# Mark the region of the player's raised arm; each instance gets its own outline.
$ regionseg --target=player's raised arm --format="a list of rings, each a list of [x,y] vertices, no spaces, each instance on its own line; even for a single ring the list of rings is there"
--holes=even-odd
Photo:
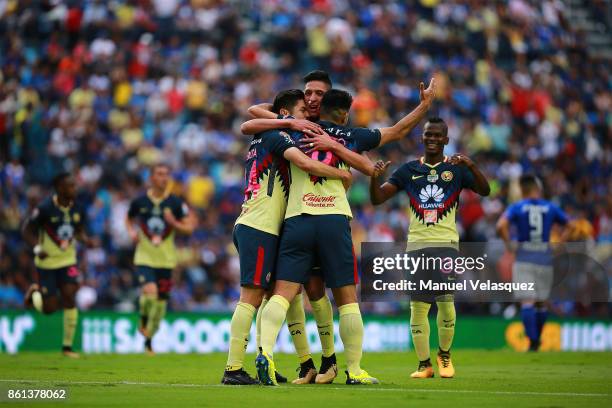
[[[326,177],[343,180],[342,181],[346,188],[352,181],[352,176],[350,171],[342,170],[312,159],[307,156],[296,147],[292,147],[284,151],[283,156],[285,158],[304,171],[310,174],[321,177]]]
[[[391,162],[384,162],[380,160],[376,162],[374,172],[370,179],[370,197],[373,205],[378,205],[383,203],[395,195],[399,188],[394,184],[387,182],[383,182],[386,171]]]
[[[274,118],[262,118],[252,119],[246,122],[241,125],[241,132],[245,135],[254,135],[268,130],[279,129],[289,129],[301,132],[309,131],[317,133],[321,131],[321,127],[317,124],[308,120],[302,119],[291,119],[293,118],[278,119],[278,115],[274,114]]]
[[[308,154],[316,150],[321,151],[328,151],[336,155],[351,167],[368,176],[372,176],[374,173],[375,167],[373,162],[365,155],[354,152],[332,138],[324,131],[317,133],[308,130],[304,132],[305,136],[301,141],[302,145],[308,148],[307,153]]]
[[[274,119],[278,116],[272,111],[272,103],[262,103],[249,107],[247,111],[252,118]]]
[[[462,165],[466,166],[473,176],[474,179],[472,189],[473,191],[482,196],[488,196],[490,193],[490,186],[488,181],[485,176],[480,170],[476,164],[467,156],[463,154],[454,154],[450,159],[450,163],[457,165]]]
[[[287,98],[294,99],[299,96],[304,100],[304,93],[300,90],[294,89],[281,92],[276,96],[273,105],[267,104],[265,109],[260,105],[249,108],[249,113],[254,114],[257,119],[252,119],[246,122],[241,125],[241,132],[246,135],[253,135],[270,130],[279,129],[290,129],[296,131],[303,132],[309,130],[316,133],[320,131],[321,127],[317,124],[305,119],[308,112],[305,103],[293,106],[291,110],[284,108]]]
[[[411,112],[399,121],[393,126],[380,129],[381,137],[380,144],[381,146],[388,143],[399,140],[406,136],[423,118],[431,106],[435,97],[436,85],[435,79],[431,78],[429,85],[425,90],[424,84],[421,82],[419,86],[420,88],[420,104]]]

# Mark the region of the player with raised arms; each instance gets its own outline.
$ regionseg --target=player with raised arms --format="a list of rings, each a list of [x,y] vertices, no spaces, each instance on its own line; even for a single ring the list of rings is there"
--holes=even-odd
[[[230,346],[226,368],[222,381],[223,384],[240,385],[258,384],[258,381],[250,377],[243,367],[245,352],[252,320],[257,308],[261,308],[265,292],[274,284],[279,235],[285,214],[290,186],[289,164],[313,176],[326,177],[338,180],[348,188],[352,178],[349,171],[336,168],[312,159],[307,156],[298,148],[290,135],[291,129],[265,131],[254,136],[245,160],[245,197],[241,214],[236,221],[234,232],[234,242],[239,253],[241,276],[241,295],[232,318],[230,333]],[[299,120],[304,119],[306,114],[304,94],[300,89],[281,91],[275,98],[272,108],[275,113],[282,116],[290,116]],[[296,318],[288,320],[288,326],[293,338],[298,356],[303,359],[312,361],[303,323],[304,317],[303,302],[292,302],[291,312]],[[301,328],[294,327],[302,320]],[[275,378],[278,382],[279,374],[275,372]],[[307,378],[308,383],[316,372]],[[260,319],[256,324],[260,325]]]
[[[337,368],[334,341],[333,310],[330,300],[326,293],[318,262],[314,263],[309,281],[304,285],[314,316],[322,349],[322,357],[320,369],[318,373],[311,357],[305,330],[305,316],[301,291],[295,296],[287,313],[287,322],[300,362],[300,367],[298,378],[292,382],[296,384],[306,384],[310,383],[325,384],[333,382],[337,375]],[[310,134],[323,134],[321,126],[314,121],[319,120],[320,110],[320,105],[323,95],[333,87],[329,76],[325,71],[315,70],[303,77],[305,102],[307,109],[307,119],[288,117],[270,111],[271,105],[265,103],[249,108],[249,113],[258,118],[244,123],[241,128],[243,134],[254,134],[267,130],[285,127]],[[369,159],[351,151],[340,144],[333,145],[349,164],[365,174],[371,174],[374,170],[374,165]],[[261,314],[268,300],[266,296],[258,310],[256,319],[257,325],[257,346],[260,347]]]
[[[76,358],[80,356],[73,351],[73,342],[78,320],[78,311],[75,300],[80,273],[77,267],[77,251],[75,238],[91,247],[93,242],[85,233],[85,212],[76,201],[76,182],[70,174],[63,172],[54,177],[53,184],[55,193],[36,207],[25,224],[24,237],[33,248],[39,283],[32,284],[25,297],[27,305],[33,305],[37,311],[46,314],[51,314],[59,308],[58,289],[60,295],[63,312],[63,334],[62,351],[65,356]]]
[[[516,257],[512,269],[513,281],[523,283],[534,283],[535,292],[522,291],[516,293],[518,299],[521,303],[521,315],[526,334],[529,339],[529,351],[535,351],[539,350],[542,331],[548,315],[547,301],[552,287],[553,277],[552,255],[548,244],[550,239],[551,231],[555,224],[565,226],[568,222],[568,217],[561,209],[549,201],[542,198],[542,187],[539,179],[530,173],[520,177],[519,182],[522,196],[521,200],[509,206],[497,223],[497,232],[504,242],[508,250],[515,253]]]
[[[274,366],[272,351],[290,303],[299,290],[301,284],[307,283],[315,258],[319,261],[325,284],[332,289],[340,317],[340,335],[344,345],[348,365],[346,384],[374,384],[379,382],[360,367],[362,352],[363,324],[356,294],[358,279],[357,265],[353,249],[349,223],[352,215],[344,189],[334,181],[309,176],[292,167],[292,182],[281,242],[274,295],[263,310],[262,323],[262,349],[256,361],[259,376],[264,385],[277,385],[273,378]],[[309,137],[301,140],[302,146],[312,152],[314,158],[344,168],[353,165],[353,159],[346,154],[346,149],[361,160],[359,153],[402,138],[415,126],[429,108],[435,95],[435,84],[433,80],[427,90],[420,84],[421,104],[394,126],[380,129],[352,128],[347,127],[352,98],[348,92],[333,89],[326,92],[321,101],[321,117],[319,123],[327,134],[319,135],[309,131]]]
[[[172,271],[177,263],[177,254],[175,244],[175,232],[187,235],[191,234],[195,227],[197,221],[194,214],[190,212],[186,203],[180,198],[169,192],[170,168],[168,164],[160,163],[152,166],[150,170],[150,188],[131,202],[126,221],[127,230],[132,242],[136,243],[134,262],[138,282],[141,286],[139,305],[140,314],[139,331],[145,338],[145,350],[148,355],[153,355],[152,340],[166,312],[167,303],[172,285]]]
[[[375,176],[371,178],[370,187],[371,202],[375,205],[382,204],[402,190],[408,195],[410,202],[410,223],[408,235],[408,248],[422,247],[415,256],[424,252],[437,256],[454,256],[459,239],[455,218],[461,189],[468,188],[483,196],[487,196],[490,192],[488,181],[472,160],[463,154],[457,154],[449,158],[444,155],[444,147],[449,142],[447,125],[441,118],[430,118],[425,124],[422,137],[425,153],[420,159],[408,162],[399,167],[385,183],[382,179],[390,163],[377,162]],[[439,349],[437,359],[440,377],[451,378],[455,373],[451,359],[450,350],[455,330],[456,316],[452,291],[441,293],[419,293],[413,296],[410,303],[411,309],[411,317],[410,321],[413,343],[419,362],[417,370],[411,374],[411,378],[429,378],[435,376],[430,359],[430,349],[429,342],[430,332],[428,313],[432,303],[436,302],[438,309],[437,319],[439,342]],[[435,274],[434,279],[448,278],[451,274],[444,274],[440,271],[426,272]]]

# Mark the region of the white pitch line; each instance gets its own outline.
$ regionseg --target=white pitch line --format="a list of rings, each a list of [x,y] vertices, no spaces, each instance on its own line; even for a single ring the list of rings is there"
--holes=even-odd
[[[546,392],[512,391],[470,390],[437,389],[409,388],[379,388],[375,386],[332,387],[331,387],[323,386],[322,389],[329,390],[342,390],[376,392],[403,392],[407,393],[411,392],[434,393],[462,393],[479,394],[502,395],[552,396],[581,397],[612,397],[612,394],[600,393],[582,393],[560,392]],[[229,389],[247,387],[253,386],[230,386],[219,384],[200,384],[178,383],[143,382],[129,381],[82,381],[60,380],[38,380],[16,379],[0,379],[0,382],[7,383],[36,383],[59,384],[88,385],[128,385],[185,388],[224,388]],[[285,387],[267,387],[267,389],[282,389]],[[317,388],[315,386],[308,388]]]

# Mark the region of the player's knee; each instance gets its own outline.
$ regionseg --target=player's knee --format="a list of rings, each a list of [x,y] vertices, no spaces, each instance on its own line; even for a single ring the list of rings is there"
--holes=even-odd
[[[298,293],[301,286],[299,283],[278,280],[276,283],[274,294],[282,296],[290,302]]]
[[[43,304],[43,308],[42,310],[43,314],[51,314],[58,310],[58,306],[57,299],[53,298],[44,298]]]
[[[76,303],[74,299],[66,299],[62,301],[63,307],[65,309],[72,309],[76,307]]]
[[[240,302],[249,304],[255,307],[255,308],[259,307],[263,299],[265,293],[266,293],[264,289],[260,288],[252,287],[242,287],[240,295]]]
[[[326,293],[324,285],[319,279],[314,281],[310,281],[305,287],[306,292],[309,300],[313,301],[317,301],[324,297]]]
[[[146,284],[142,286],[142,294],[143,294],[150,297],[157,297],[158,293],[158,289],[156,284],[151,282]]]
[[[344,287],[336,288],[332,289],[333,294],[337,305],[339,307],[344,305],[358,302],[357,297],[356,289],[354,285],[342,286]]]

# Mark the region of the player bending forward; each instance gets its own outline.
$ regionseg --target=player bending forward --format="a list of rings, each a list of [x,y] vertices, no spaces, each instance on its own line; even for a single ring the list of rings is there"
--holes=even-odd
[[[425,151],[424,157],[404,164],[383,184],[381,179],[390,163],[377,162],[377,175],[371,178],[370,188],[371,200],[374,205],[382,204],[400,191],[405,191],[410,199],[410,223],[408,235],[409,247],[422,247],[415,256],[425,252],[433,256],[454,256],[459,239],[455,219],[461,189],[468,188],[483,196],[488,196],[490,189],[487,180],[472,160],[460,153],[449,158],[444,155],[444,146],[448,144],[447,126],[441,118],[430,118],[425,125],[422,140]],[[429,340],[430,332],[428,313],[432,303],[436,302],[438,309],[437,319],[439,342],[437,360],[440,377],[452,378],[455,372],[451,359],[450,350],[455,330],[456,316],[452,291],[442,293],[423,293],[412,296],[410,325],[414,347],[419,361],[417,370],[411,374],[411,378],[429,378],[435,375],[430,359],[430,351]],[[439,271],[425,271],[433,274],[432,279],[444,279],[450,276]]]

